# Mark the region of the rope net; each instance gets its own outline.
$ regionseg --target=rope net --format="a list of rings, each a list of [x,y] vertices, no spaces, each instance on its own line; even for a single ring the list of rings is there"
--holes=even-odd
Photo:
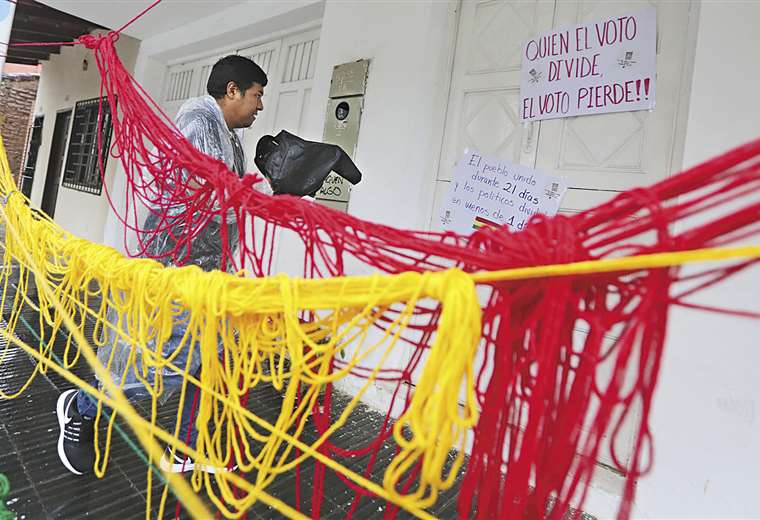
[[[347,516],[354,516],[363,500],[376,496],[388,502],[384,515],[393,518],[401,508],[420,517],[430,516],[442,491],[458,486],[459,516],[481,518],[559,518],[572,506],[581,507],[602,454],[625,481],[619,516],[628,518],[637,480],[653,464],[653,445],[648,423],[663,349],[669,306],[680,305],[756,318],[754,311],[711,308],[691,300],[692,295],[754,265],[757,247],[716,254],[715,249],[756,236],[760,214],[760,141],[752,142],[651,187],[622,193],[607,203],[573,216],[535,217],[520,234],[484,228],[468,236],[394,229],[288,196],[270,197],[250,188],[261,176],[236,177],[226,166],[191,147],[120,62],[114,47],[117,33],[79,38],[94,54],[115,130],[109,154],[119,159],[128,183],[124,194],[107,194],[126,231],[138,237],[134,256],[147,256],[158,233],[172,233],[175,247],[155,259],[127,259],[110,248],[73,237],[33,208],[13,184],[5,160],[1,180],[5,228],[3,286],[8,338],[38,360],[30,378],[55,369],[125,417],[154,462],[161,455],[156,439],[202,463],[231,471],[193,474],[191,491],[176,475],[168,481],[193,516],[207,518],[203,495],[224,517],[239,518],[258,500],[291,517],[320,518],[326,469],[332,470],[351,493]],[[232,217],[241,234],[234,244],[220,228],[228,274],[189,266],[165,268],[157,260],[182,265],[192,249],[193,237],[212,221]],[[373,439],[357,447],[337,440],[351,429],[349,418],[366,392],[381,383],[390,392],[388,410]],[[197,399],[198,442],[194,450],[178,437],[180,416],[169,428],[156,421],[171,375],[182,378],[179,400]],[[279,500],[266,491],[285,471],[298,471],[307,459],[314,462],[311,510]],[[303,280],[272,275],[276,237],[286,231],[303,245]],[[275,421],[266,421],[247,406],[252,390],[267,384],[284,395]],[[140,418],[118,388],[133,373],[150,393],[150,418]],[[37,308],[43,337],[32,347],[13,336],[24,308]],[[114,379],[112,361],[100,364],[96,354],[117,340],[133,353]],[[96,473],[102,477],[108,465],[112,415],[105,437],[96,437]],[[104,384],[102,392],[71,374],[83,356]],[[355,394],[337,406],[333,384],[341,379],[359,381]],[[58,331],[69,337],[60,366],[53,361],[52,345]],[[680,268],[684,262],[720,257],[731,261],[718,267]],[[173,323],[187,326],[182,342],[166,351]],[[390,464],[379,476],[374,469],[387,442],[393,446]],[[150,208],[160,225],[143,230],[141,208]],[[374,275],[346,278],[348,264]],[[360,472],[346,466],[359,456],[367,460]],[[190,374],[194,358],[202,363],[199,380]],[[148,470],[148,508],[150,512],[152,470]],[[25,386],[1,397],[18,397]]]

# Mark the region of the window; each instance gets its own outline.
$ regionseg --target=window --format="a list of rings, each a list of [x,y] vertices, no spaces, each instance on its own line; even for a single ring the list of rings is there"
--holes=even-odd
[[[98,147],[98,113],[100,97],[76,103],[65,168],[61,186],[97,195],[102,193],[102,174],[99,167],[97,145]],[[103,160],[103,168],[105,169],[107,162],[112,130],[110,108],[107,98],[103,98],[102,150]]]

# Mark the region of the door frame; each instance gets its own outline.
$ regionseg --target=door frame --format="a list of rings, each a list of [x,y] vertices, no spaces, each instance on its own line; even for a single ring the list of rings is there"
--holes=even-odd
[[[60,186],[62,173],[65,167],[68,152],[68,148],[73,119],[74,107],[67,108],[56,110],[56,116],[53,122],[53,129],[46,168],[45,180],[40,203],[40,207],[51,219],[54,218],[55,210],[57,203],[57,197]],[[59,118],[67,114],[69,118],[63,137],[64,138],[60,169],[57,173],[51,171],[52,164],[51,160],[56,139],[56,128]],[[52,204],[51,212],[47,213],[44,208],[46,200]]]
[[[461,21],[461,14],[464,0],[458,0],[456,8],[450,14],[447,20],[448,45],[446,51],[446,66],[449,72],[446,78],[444,88],[445,93],[443,106],[439,114],[439,124],[433,126],[433,133],[431,141],[434,145],[432,149],[433,153],[430,170],[428,174],[427,184],[432,188],[427,191],[425,203],[428,207],[428,215],[425,221],[427,230],[432,229],[432,223],[436,217],[434,213],[436,202],[436,192],[438,176],[441,162],[444,151],[446,132],[446,123],[449,119],[451,91],[453,84],[453,77],[457,45],[459,44],[459,28]]]
[[[39,152],[42,144],[45,116],[44,114],[33,116],[33,122],[29,132],[28,142],[24,159],[24,166],[21,173],[18,187],[27,198],[31,198],[35,175],[39,157]],[[34,166],[30,165],[29,162],[33,154],[34,158]],[[37,140],[35,143],[35,132],[37,132]],[[28,189],[24,189],[28,186]]]

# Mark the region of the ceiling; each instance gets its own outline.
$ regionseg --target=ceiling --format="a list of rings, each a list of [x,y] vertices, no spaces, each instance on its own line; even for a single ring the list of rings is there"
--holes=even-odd
[[[250,3],[253,10],[258,0],[163,0],[146,15],[126,29],[123,33],[139,40],[144,40],[156,34],[174,29],[241,3]],[[154,2],[154,0],[42,0],[42,3],[65,12],[94,22],[104,27],[114,29],[120,27]],[[20,4],[26,0],[19,0]]]
[[[16,7],[10,38],[11,45],[8,49],[6,61],[12,63],[31,65],[37,65],[40,61],[48,59],[51,54],[60,54],[60,46],[28,47],[12,47],[14,43],[71,41],[81,35],[102,27],[96,24],[57,10],[34,0],[18,0]]]

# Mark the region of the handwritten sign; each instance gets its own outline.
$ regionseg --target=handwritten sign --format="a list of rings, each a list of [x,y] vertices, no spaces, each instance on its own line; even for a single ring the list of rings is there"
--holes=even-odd
[[[327,177],[318,191],[315,198],[337,201],[348,202],[351,188],[351,184],[339,176],[332,172]]]
[[[528,167],[501,161],[497,159],[483,156],[477,152],[465,151],[465,155],[455,168],[450,188],[440,217],[444,228],[462,234],[468,234],[484,226],[499,227],[506,224],[511,231],[519,231],[524,229],[530,217],[536,214],[555,215],[559,207],[560,201],[567,188],[566,182],[561,178],[549,175]]]
[[[522,50],[521,91],[520,113],[522,121],[531,121],[583,115],[652,109],[655,105],[656,57],[656,10],[652,7],[636,13],[587,23],[538,35],[525,43]]]

